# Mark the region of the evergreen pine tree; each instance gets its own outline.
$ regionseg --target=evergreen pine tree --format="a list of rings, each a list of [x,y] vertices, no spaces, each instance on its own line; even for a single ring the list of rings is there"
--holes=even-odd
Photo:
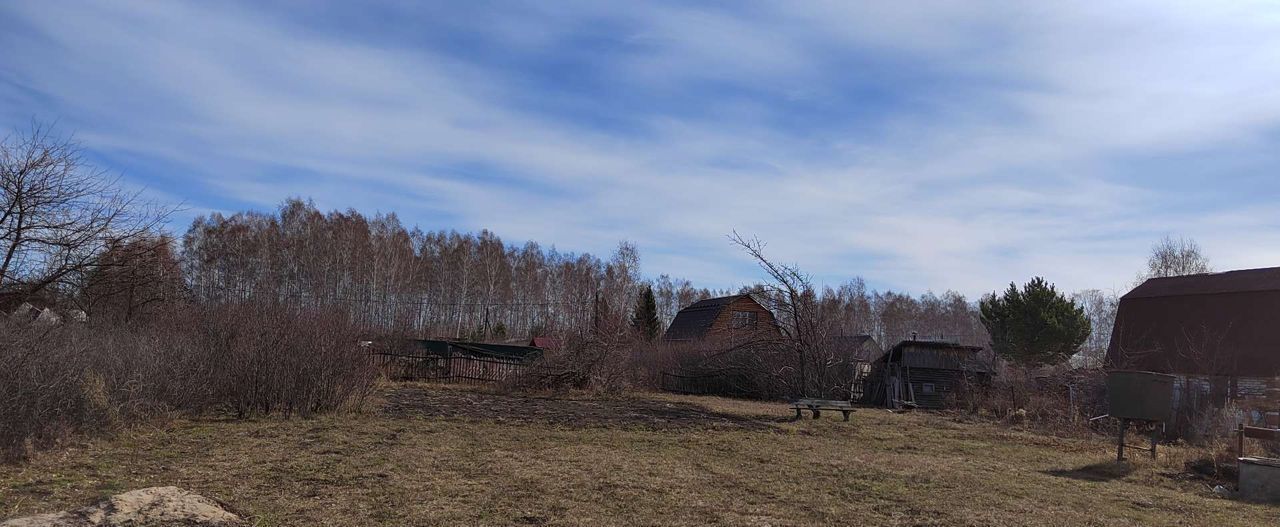
[[[655,297],[651,287],[646,286],[638,297],[632,320],[632,328],[646,340],[651,341],[657,338],[661,330],[661,325],[658,316]]]
[[[1006,359],[1029,366],[1051,365],[1061,363],[1073,355],[1090,335],[1091,323],[1083,309],[1068,299],[1042,278],[1037,277],[1020,289],[1012,283],[1002,296],[991,294],[980,302],[981,321],[986,327],[991,337],[993,351]]]

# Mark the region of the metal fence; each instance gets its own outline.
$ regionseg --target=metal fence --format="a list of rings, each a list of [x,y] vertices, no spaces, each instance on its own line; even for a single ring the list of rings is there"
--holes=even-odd
[[[375,363],[389,378],[400,380],[419,380],[476,384],[486,384],[513,380],[527,372],[531,365],[525,362],[519,361],[458,355],[448,356],[403,354],[379,352],[371,354]]]

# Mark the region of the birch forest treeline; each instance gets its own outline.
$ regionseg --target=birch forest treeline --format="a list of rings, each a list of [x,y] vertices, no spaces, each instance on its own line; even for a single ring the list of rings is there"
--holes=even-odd
[[[669,324],[679,309],[699,300],[719,295],[762,290],[754,285],[735,291],[699,288],[687,280],[663,274],[647,279],[640,274],[640,253],[634,245],[623,241],[608,258],[544,247],[535,242],[508,244],[493,232],[428,231],[407,227],[393,214],[365,215],[355,210],[323,212],[307,201],[292,199],[272,213],[244,212],[231,215],[214,214],[197,219],[182,238],[180,256],[187,287],[197,302],[215,303],[253,298],[268,298],[303,306],[341,305],[363,325],[406,330],[418,335],[495,340],[525,338],[535,334],[587,331],[605,317],[628,318],[641,288],[652,287],[662,325]],[[882,342],[892,343],[912,335],[947,338],[984,345],[987,338],[970,300],[957,293],[911,295],[889,291],[870,291],[860,277],[841,285],[812,292],[834,334],[872,333]]]

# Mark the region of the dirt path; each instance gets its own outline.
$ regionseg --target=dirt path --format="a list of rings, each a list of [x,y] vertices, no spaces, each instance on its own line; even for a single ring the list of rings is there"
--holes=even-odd
[[[573,398],[555,398],[521,395],[497,394],[466,390],[442,390],[434,387],[410,385],[395,387],[386,393],[385,414],[399,417],[422,417],[516,423],[538,423],[577,428],[594,427],[617,428],[639,428],[661,430],[696,428],[764,430],[775,428],[772,422],[736,415],[716,412],[695,404],[629,397]]]

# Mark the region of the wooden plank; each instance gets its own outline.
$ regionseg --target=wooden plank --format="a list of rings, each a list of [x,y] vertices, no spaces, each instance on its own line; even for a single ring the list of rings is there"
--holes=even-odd
[[[1272,441],[1280,441],[1280,429],[1260,428],[1259,427],[1243,426],[1242,429],[1242,435],[1247,438]]]

